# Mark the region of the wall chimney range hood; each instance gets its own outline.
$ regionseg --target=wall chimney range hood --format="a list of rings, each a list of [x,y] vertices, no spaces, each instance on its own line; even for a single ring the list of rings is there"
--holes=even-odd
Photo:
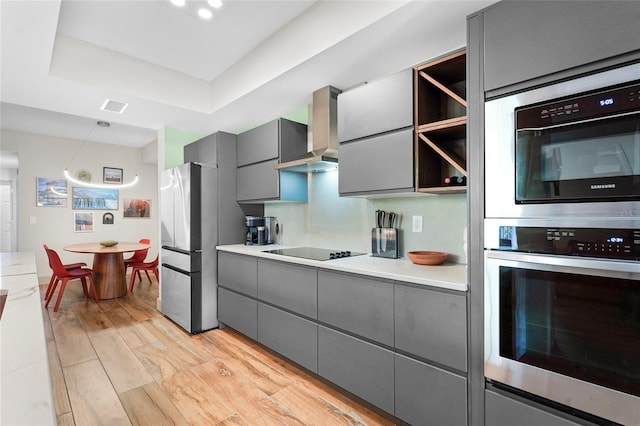
[[[310,126],[309,151],[299,159],[275,165],[275,169],[304,173],[324,172],[336,169],[338,164],[337,119],[337,95],[342,91],[330,85],[313,92],[309,128]]]

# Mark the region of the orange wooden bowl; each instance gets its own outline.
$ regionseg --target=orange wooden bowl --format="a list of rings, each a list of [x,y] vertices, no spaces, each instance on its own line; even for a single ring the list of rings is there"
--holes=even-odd
[[[446,259],[448,255],[447,253],[434,251],[411,251],[407,253],[409,258],[414,264],[425,265],[438,265],[443,263]]]

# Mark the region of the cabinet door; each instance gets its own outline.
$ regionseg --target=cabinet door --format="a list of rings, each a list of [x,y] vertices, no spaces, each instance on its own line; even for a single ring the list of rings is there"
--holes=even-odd
[[[252,299],[219,287],[218,290],[218,314],[219,322],[225,324],[251,338],[257,341],[257,301]]]
[[[374,345],[325,327],[318,325],[318,374],[339,386],[390,413],[394,411],[394,368],[393,353]]]
[[[413,425],[463,426],[467,424],[467,394],[465,378],[403,356],[395,354],[395,416]],[[494,422],[486,425],[495,426]],[[519,423],[511,423],[515,425]]]
[[[393,347],[394,342],[393,309],[393,283],[385,281],[320,270],[318,274],[318,320],[344,330]]]
[[[385,78],[372,82],[339,94],[337,99],[338,105],[338,141],[343,142],[407,127],[413,126],[413,77],[411,68]]]
[[[418,356],[463,371],[467,371],[467,332],[466,297],[461,295],[457,295],[403,285],[395,285],[395,348]]]
[[[339,194],[347,194],[386,192],[413,191],[414,134],[413,129],[402,130],[339,145]]]
[[[547,407],[547,411],[543,410],[539,405],[532,402],[528,403],[487,390],[485,393],[485,424],[493,426],[510,426],[514,425],[523,426],[537,426],[541,425],[550,426],[573,426],[591,424],[583,420],[578,423],[550,412],[553,410]]]
[[[237,137],[237,162],[238,166],[242,166],[272,159],[277,159],[279,156],[279,125],[278,120],[275,120],[239,134]]]
[[[586,64],[637,50],[640,37],[640,27],[638,23],[638,3],[625,1],[609,2],[582,1],[558,2],[519,1],[514,2],[506,1],[495,5],[484,12],[485,90],[491,90]]]
[[[258,341],[264,345],[317,374],[317,324],[297,316],[258,302]]]
[[[220,251],[218,253],[218,282],[220,286],[257,298],[257,258],[249,256],[241,255]]]
[[[270,261],[259,259],[258,264],[258,298],[270,303],[313,319],[317,319],[317,269],[294,265],[277,261]]]
[[[237,168],[237,201],[250,201],[271,200],[279,198],[279,172],[273,168],[277,164],[278,160],[274,159]]]

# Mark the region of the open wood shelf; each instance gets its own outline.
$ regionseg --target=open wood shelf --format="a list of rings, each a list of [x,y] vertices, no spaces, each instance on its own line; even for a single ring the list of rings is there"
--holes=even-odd
[[[466,191],[466,186],[445,185],[444,181],[445,177],[467,176],[466,165],[466,127],[467,123],[466,110],[466,50],[461,50],[421,65],[414,69],[416,150],[416,191],[432,193],[460,193]]]

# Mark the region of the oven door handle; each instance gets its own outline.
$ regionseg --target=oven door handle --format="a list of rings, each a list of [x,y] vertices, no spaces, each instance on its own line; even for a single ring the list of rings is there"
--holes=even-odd
[[[589,269],[601,271],[607,271],[627,273],[634,275],[640,275],[640,262],[634,261],[623,261],[608,259],[587,258],[574,256],[548,255],[531,253],[487,250],[486,255],[487,259],[503,260],[542,265],[552,265],[560,267],[569,268]]]

